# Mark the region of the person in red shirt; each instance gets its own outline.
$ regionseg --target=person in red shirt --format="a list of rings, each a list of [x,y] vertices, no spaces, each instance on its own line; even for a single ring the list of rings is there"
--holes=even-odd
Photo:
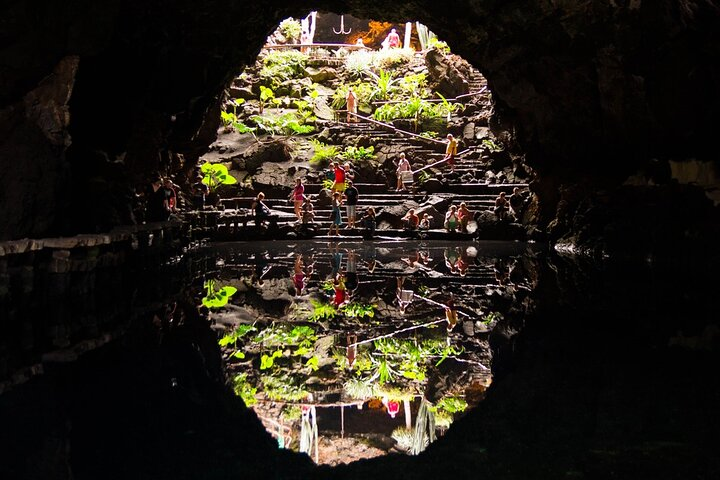
[[[344,192],[346,187],[345,182],[345,170],[342,165],[339,164],[339,162],[334,162],[333,166],[334,170],[334,182],[332,188],[332,192],[340,192],[340,193]]]

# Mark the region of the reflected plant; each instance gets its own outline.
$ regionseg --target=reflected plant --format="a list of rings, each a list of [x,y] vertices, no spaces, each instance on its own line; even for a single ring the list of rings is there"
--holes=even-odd
[[[398,427],[391,433],[391,437],[397,442],[396,445],[398,448],[408,453],[412,447],[413,441],[413,430],[403,427]]]
[[[343,392],[349,397],[356,400],[365,400],[377,396],[374,383],[369,379],[359,379],[351,378],[344,383],[343,388]]]
[[[267,398],[275,401],[298,402],[305,399],[309,392],[298,385],[299,381],[294,377],[285,373],[284,375],[264,376],[260,378],[263,385],[263,391]]]
[[[255,396],[257,392],[257,388],[253,387],[248,381],[246,372],[233,376],[233,389],[236,395],[240,396],[247,407],[251,407],[258,402]]]
[[[313,311],[309,317],[309,320],[315,322],[326,319],[330,319],[336,316],[338,312],[334,305],[325,303],[311,298],[310,302],[313,307]]]
[[[290,422],[295,421],[300,419],[302,415],[302,411],[299,405],[286,405],[283,409],[281,413],[281,417],[286,421]]]
[[[374,317],[375,313],[374,310],[377,305],[369,304],[364,304],[353,302],[344,305],[341,309],[342,313],[347,317],[352,318]]]

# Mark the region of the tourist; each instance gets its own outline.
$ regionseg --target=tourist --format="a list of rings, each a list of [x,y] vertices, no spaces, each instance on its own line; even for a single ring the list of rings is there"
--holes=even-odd
[[[305,287],[305,276],[303,260],[302,254],[298,254],[295,260],[293,278],[292,278],[295,289],[295,296],[301,296],[303,291]]]
[[[387,411],[391,418],[395,418],[399,411],[399,407],[400,403],[395,400],[390,400],[386,397],[383,397],[382,404],[386,407]]]
[[[347,252],[346,273],[345,278],[345,286],[349,296],[358,288],[359,282],[357,271],[357,255],[353,249],[349,249]]]
[[[430,228],[430,219],[433,218],[429,216],[428,213],[424,213],[419,225],[419,229],[422,231],[428,231]]]
[[[498,196],[495,201],[494,213],[499,220],[504,220],[507,216],[508,206],[509,202],[506,198],[506,194],[503,190]]]
[[[334,192],[332,198],[331,227],[330,225],[329,235],[339,235],[339,229],[342,224],[341,211],[342,198],[340,192]],[[333,228],[336,231],[333,234]]]
[[[412,175],[411,166],[404,153],[400,152],[399,159],[397,165],[396,172],[397,178],[396,191],[407,191],[405,185],[405,184],[409,176],[409,181],[408,183],[412,184]]]
[[[300,49],[301,53],[307,54],[309,48],[306,44],[310,43],[310,37],[309,33],[305,30],[303,30],[300,37],[300,43],[301,45]]]
[[[333,286],[333,303],[337,309],[338,308],[348,302],[347,294],[347,290],[345,284],[345,279],[342,273],[339,273],[334,279],[332,284]]]
[[[169,177],[165,179],[163,185],[168,204],[167,207],[169,212],[173,213],[177,212],[177,200],[176,187]]]
[[[520,191],[519,187],[514,187],[513,192],[509,198],[509,204],[510,210],[516,220],[520,220],[525,202],[525,199],[523,195]]]
[[[302,183],[302,178],[296,179],[296,184],[289,197],[289,199],[293,201],[294,205],[294,212],[296,216],[298,223],[302,221],[302,207],[305,198],[304,193],[304,186]]]
[[[445,307],[445,315],[447,324],[446,327],[448,333],[450,333],[453,329],[457,323],[457,312],[455,308],[453,295],[451,293],[451,297],[449,298]]]
[[[147,190],[146,197],[146,209],[147,213],[146,218],[148,222],[158,222],[168,220],[170,212],[168,203],[168,199],[166,191],[163,186],[163,180],[159,177],[154,177]]]
[[[455,166],[455,157],[457,154],[457,140],[452,136],[454,135],[447,133],[447,142],[445,156],[442,161],[447,161],[448,165],[450,166],[451,172],[454,172]]]
[[[404,285],[405,277],[403,276],[396,277],[397,287],[396,292],[396,296],[398,303],[400,314],[404,315],[408,306],[411,304],[414,297],[414,290],[404,289]]]
[[[459,256],[459,254],[456,247],[447,247],[444,251],[445,264],[451,274],[457,273],[457,263]]]
[[[362,225],[366,230],[366,234],[367,238],[372,238],[374,235],[376,227],[376,222],[375,211],[373,207],[369,207],[361,220]]]
[[[356,181],[355,180],[355,172],[351,163],[350,162],[346,162],[343,167],[343,168],[345,172],[345,179],[347,185],[348,180]]]
[[[342,253],[337,242],[334,242],[329,244],[330,249],[331,277],[333,280],[340,274],[342,267]]]
[[[195,176],[195,181],[191,188],[191,193],[192,197],[193,207],[198,210],[203,210],[205,203],[205,199],[209,191],[209,186],[202,182],[203,178],[201,175]]]
[[[455,232],[459,225],[460,224],[459,219],[457,212],[457,208],[455,205],[451,205],[450,208],[446,214],[444,223],[444,227],[447,232]]]
[[[346,98],[347,112],[347,123],[353,122],[358,122],[357,115],[357,99],[354,92],[349,86]]]
[[[305,224],[314,223],[315,216],[313,206],[311,201],[308,196],[304,196],[304,199],[302,207],[302,223]]]
[[[461,248],[460,254],[456,264],[458,272],[461,277],[465,276],[467,272],[469,267],[470,259],[467,253],[467,249]]]
[[[415,213],[415,209],[410,209],[407,213],[402,219],[404,222],[404,228],[407,230],[416,230],[418,227],[420,219]]]
[[[393,27],[387,37],[387,42],[388,48],[400,48],[401,44],[400,43],[400,39],[399,35],[396,30]]]
[[[343,166],[338,162],[333,163],[334,182],[332,186],[332,191],[341,193],[345,191],[346,186],[345,179],[345,171]]]
[[[262,226],[265,221],[272,219],[272,215],[270,210],[264,202],[265,196],[263,192],[259,192],[251,207],[255,217],[255,222],[258,227]]]
[[[347,214],[347,218],[348,224],[346,228],[351,229],[355,229],[356,213],[356,208],[358,201],[359,194],[357,189],[351,180],[347,180],[347,187],[345,191],[345,195]]]
[[[461,202],[457,213],[459,221],[460,227],[461,232],[467,233],[467,227],[469,222],[473,217],[467,206],[465,202]]]
[[[357,355],[357,335],[354,333],[350,333],[346,336],[347,340],[346,354],[348,362],[348,368],[352,369],[354,363]]]

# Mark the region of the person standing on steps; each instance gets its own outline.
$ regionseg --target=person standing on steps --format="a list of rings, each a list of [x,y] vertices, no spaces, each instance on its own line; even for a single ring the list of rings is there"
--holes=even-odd
[[[358,201],[359,193],[357,189],[351,180],[347,180],[347,187],[345,191],[345,195],[347,214],[347,218],[348,224],[346,228],[351,229],[355,229],[356,213],[356,208]]]
[[[294,211],[297,218],[297,223],[302,222],[302,206],[305,198],[304,193],[304,187],[302,183],[302,179],[298,178],[296,182],[295,186],[290,196],[294,203]]]
[[[406,191],[404,179],[405,181],[410,173],[410,183],[412,183],[412,177],[411,166],[404,153],[400,152],[399,158],[397,166],[396,171],[397,178],[396,191]]]
[[[455,157],[457,154],[457,140],[452,136],[454,135],[447,133],[447,142],[445,156],[442,161],[446,161],[450,167],[450,171],[454,173],[455,167]]]
[[[356,118],[357,112],[357,99],[355,93],[350,86],[348,89],[347,97],[346,95],[347,121],[349,123],[353,123],[358,121],[357,116]]]
[[[393,27],[387,37],[387,42],[388,48],[400,48],[400,38],[398,33],[397,32]]]
[[[332,191],[341,193],[345,191],[346,186],[345,179],[345,171],[342,165],[338,162],[333,162],[334,176],[334,182],[332,187]]]
[[[341,210],[342,198],[340,192],[333,192],[332,204],[331,223],[329,234],[330,236],[335,235],[339,235],[339,230],[342,223],[341,214]],[[335,229],[335,233],[333,233],[333,229]]]

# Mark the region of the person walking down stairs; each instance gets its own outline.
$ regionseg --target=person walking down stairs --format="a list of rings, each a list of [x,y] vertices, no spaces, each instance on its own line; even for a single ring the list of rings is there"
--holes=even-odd
[[[454,173],[455,167],[455,157],[457,154],[457,141],[452,134],[447,134],[447,142],[445,156],[442,161],[446,161],[450,167],[450,171]]]
[[[410,180],[409,184],[412,183],[412,173],[410,164],[406,157],[404,153],[400,153],[396,171],[397,178],[396,191],[406,191],[405,184],[409,173]]]

